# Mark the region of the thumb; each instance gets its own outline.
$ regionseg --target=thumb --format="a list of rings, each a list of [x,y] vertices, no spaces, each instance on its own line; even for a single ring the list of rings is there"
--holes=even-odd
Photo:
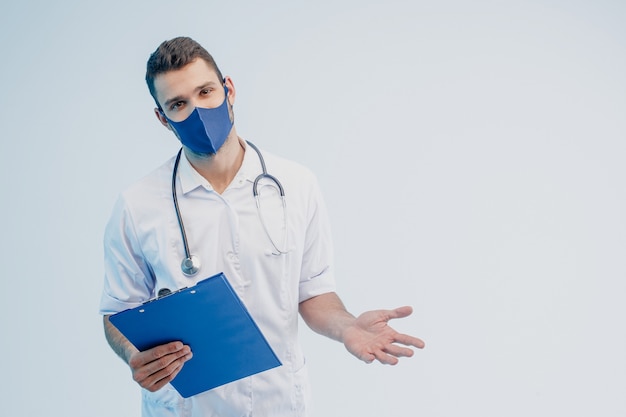
[[[389,313],[389,319],[403,318],[408,316],[412,314],[413,310],[414,309],[410,306],[404,306],[393,309]]]

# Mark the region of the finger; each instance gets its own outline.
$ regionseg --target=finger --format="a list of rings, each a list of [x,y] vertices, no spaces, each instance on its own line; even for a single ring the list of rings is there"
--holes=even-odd
[[[408,316],[412,314],[413,310],[414,309],[410,306],[404,306],[391,310],[387,311],[388,319],[392,319],[403,318]]]
[[[137,382],[142,381],[168,367],[173,363],[177,361],[183,363],[190,359],[192,356],[189,346],[183,345],[181,342],[182,349],[166,354],[163,356],[158,356],[161,354],[168,351],[169,349],[158,350],[158,349],[142,352],[148,357],[153,358],[152,362],[143,362],[143,365],[136,367],[131,364],[134,373],[134,377]]]
[[[388,354],[398,358],[401,357],[412,357],[414,353],[414,351],[413,350],[408,348],[391,344],[382,349]]]
[[[162,375],[161,373],[153,375],[149,382],[142,386],[152,392],[154,392],[160,389],[167,384],[173,380],[178,374],[182,370],[184,363],[178,362],[174,362],[167,370],[167,374],[165,369]]]
[[[150,352],[153,356],[154,360],[158,360],[160,358],[170,354],[175,354],[182,351],[186,348],[189,350],[188,346],[184,345],[181,341],[176,341],[161,345],[156,347],[145,352]]]
[[[164,356],[173,353],[177,352],[184,348],[184,346],[181,342],[177,341],[176,342],[172,342],[149,349],[138,353],[132,356],[129,361],[129,365],[133,368],[138,368],[159,359]]]
[[[144,366],[142,370],[145,375],[149,376],[157,373],[172,366],[176,362],[184,363],[192,357],[192,354],[188,348],[167,355],[160,358]]]
[[[188,354],[171,361],[164,366],[160,366],[156,371],[148,371],[144,368],[134,376],[135,380],[143,387],[151,391],[155,391],[171,381],[180,371],[185,362],[189,360],[193,355],[190,351]],[[155,363],[165,364],[168,359],[172,357],[172,354],[155,361]]]
[[[412,346],[421,349],[425,347],[425,342],[419,338],[404,334],[397,334],[394,338],[394,342],[399,343],[400,343],[407,346]]]
[[[368,364],[372,363],[376,358],[374,354],[367,352],[357,355],[357,356],[359,359]]]
[[[378,351],[374,352],[374,354],[376,358],[380,363],[388,365],[395,365],[399,362],[397,358],[393,356],[388,354],[381,350],[382,351]]]

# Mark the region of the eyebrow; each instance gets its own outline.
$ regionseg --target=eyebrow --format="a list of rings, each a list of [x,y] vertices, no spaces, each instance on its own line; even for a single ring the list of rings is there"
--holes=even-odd
[[[164,107],[166,108],[170,106],[170,104],[175,103],[179,101],[184,101],[185,97],[180,95],[169,99],[164,102]],[[202,84],[202,85],[195,88],[194,91],[195,92],[202,90],[208,87],[212,87],[218,84],[214,81],[209,81]]]

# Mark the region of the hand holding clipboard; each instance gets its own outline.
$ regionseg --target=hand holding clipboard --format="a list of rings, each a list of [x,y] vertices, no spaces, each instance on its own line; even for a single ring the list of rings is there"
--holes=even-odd
[[[110,316],[111,323],[141,352],[157,347],[153,353],[160,357],[166,357],[177,367],[180,359],[187,359],[178,372],[170,384],[185,398],[218,386],[282,365],[245,307],[230,285],[224,274],[220,273],[199,282],[195,286],[184,289],[134,308]],[[135,356],[142,361],[149,359],[144,356]],[[156,363],[154,371],[163,365]],[[137,375],[136,380],[144,375]]]

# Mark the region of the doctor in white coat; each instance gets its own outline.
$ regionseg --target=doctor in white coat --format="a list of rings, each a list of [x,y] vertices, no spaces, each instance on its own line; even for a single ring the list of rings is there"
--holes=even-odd
[[[362,361],[396,365],[398,358],[413,356],[411,347],[424,348],[424,342],[416,337],[398,333],[388,325],[389,320],[409,316],[411,307],[366,312],[356,317],[349,313],[336,293],[332,262],[332,243],[326,210],[315,176],[306,168],[263,151],[255,152],[236,132],[233,113],[236,91],[232,78],[223,76],[209,53],[191,38],[179,37],[162,43],[148,61],[146,80],[157,105],[155,113],[160,123],[173,132],[182,143],[182,153],[178,161],[174,157],[120,194],[105,232],[105,279],[100,310],[104,317],[105,334],[113,350],[128,363],[135,381],[143,387],[143,416],[273,416],[310,416],[308,381],[304,356],[297,339],[298,315],[316,332],[343,343],[347,350]],[[189,398],[182,398],[169,384],[193,354],[190,347],[177,340],[140,353],[110,322],[109,315],[138,305],[154,297],[160,288],[181,288],[223,271],[284,365]],[[181,262],[190,250],[201,260],[192,276],[181,270]],[[264,178],[259,182],[261,207],[257,208],[253,194],[254,181],[265,168],[278,182]],[[183,242],[179,222],[184,221],[188,249]],[[171,201],[176,198],[181,214],[178,219]],[[278,91],[279,84],[274,81],[268,84],[268,91]],[[287,203],[282,207],[281,187]]]

